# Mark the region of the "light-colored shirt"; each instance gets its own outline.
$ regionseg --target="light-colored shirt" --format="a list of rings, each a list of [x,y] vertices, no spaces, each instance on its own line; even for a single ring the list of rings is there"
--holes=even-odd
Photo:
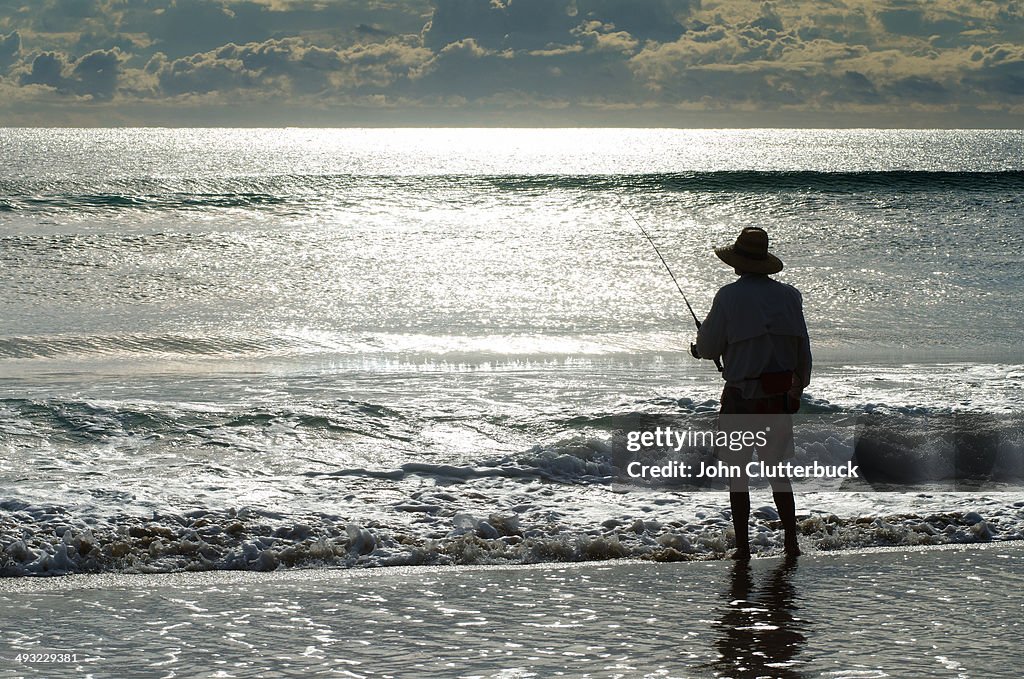
[[[808,334],[802,308],[802,296],[796,288],[762,275],[744,273],[736,281],[721,288],[716,295],[710,311],[698,332],[696,345],[699,355],[708,359],[721,357],[727,386],[739,388],[745,398],[759,398],[765,396],[758,379],[762,373],[794,371],[801,391],[809,382],[812,362]]]

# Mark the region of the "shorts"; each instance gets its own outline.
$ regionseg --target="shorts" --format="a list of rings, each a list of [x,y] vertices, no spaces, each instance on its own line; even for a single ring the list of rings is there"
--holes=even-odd
[[[723,438],[722,431],[728,434],[725,445],[716,446],[716,454],[723,463],[731,465],[742,465],[751,461],[756,451],[758,461],[773,464],[795,457],[792,416],[787,410],[787,397],[785,393],[758,399],[744,399],[740,390],[733,387],[725,387],[721,397],[721,406],[718,421],[719,440]]]

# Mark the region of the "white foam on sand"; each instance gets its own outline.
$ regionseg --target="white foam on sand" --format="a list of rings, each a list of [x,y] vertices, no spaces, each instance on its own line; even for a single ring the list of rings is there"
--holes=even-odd
[[[466,677],[551,676],[561,671],[575,677],[804,676],[1016,676],[1024,586],[1024,543],[847,552],[801,557],[795,565],[778,558],[755,559],[748,565],[722,561],[665,564],[633,561],[505,567],[444,567],[149,575],[100,575],[0,580],[0,606],[7,621],[0,659],[0,676],[49,676],[83,672],[93,676],[169,677],[174,676],[453,676]],[[63,659],[49,662],[17,661],[17,654],[32,654]]]
[[[405,492],[392,488],[393,510],[382,515],[380,507],[385,498],[378,492],[364,493],[366,507],[352,506],[350,518],[333,515],[279,515],[253,508],[115,517],[86,521],[59,507],[43,505],[18,506],[7,522],[0,516],[0,576],[64,575],[74,573],[166,573],[197,570],[237,570],[270,571],[295,567],[336,567],[500,565],[638,558],[659,561],[724,559],[732,543],[732,526],[726,493],[679,493],[670,489],[603,486],[559,486],[557,493],[540,481],[521,482],[515,478],[485,477],[457,487],[427,486]],[[980,543],[1024,539],[1024,502],[1017,493],[883,492],[816,493],[798,493],[797,503],[801,545],[805,552],[860,549],[867,547]],[[778,554],[782,546],[782,530],[768,491],[758,490],[752,494],[751,545],[756,554]]]

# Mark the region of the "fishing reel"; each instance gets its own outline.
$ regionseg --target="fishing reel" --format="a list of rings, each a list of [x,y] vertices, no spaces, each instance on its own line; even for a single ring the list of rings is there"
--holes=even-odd
[[[695,343],[690,343],[690,354],[696,359],[700,360],[705,358],[698,353],[697,347]],[[720,359],[717,357],[713,359],[718,372],[722,373],[724,370]]]

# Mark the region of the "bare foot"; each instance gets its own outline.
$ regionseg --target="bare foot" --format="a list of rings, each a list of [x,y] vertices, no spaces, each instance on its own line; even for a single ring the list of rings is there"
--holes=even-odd
[[[787,541],[785,545],[785,552],[787,556],[793,557],[800,556],[802,553],[796,541]]]

